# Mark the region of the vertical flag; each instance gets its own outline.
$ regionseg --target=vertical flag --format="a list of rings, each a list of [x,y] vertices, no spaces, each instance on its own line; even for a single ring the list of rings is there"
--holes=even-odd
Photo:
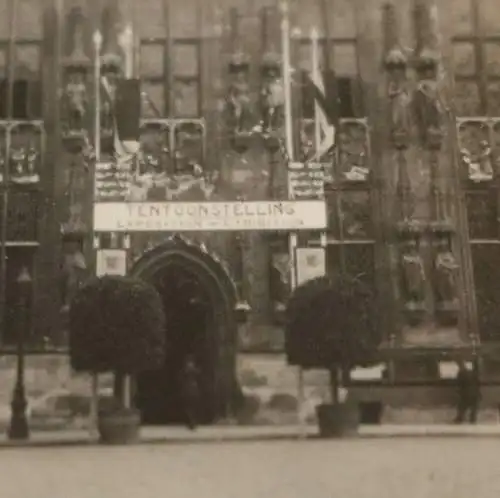
[[[115,143],[117,137],[127,153],[135,155],[139,149],[141,105],[141,89],[140,80],[134,77],[135,43],[135,38],[133,29],[131,24],[127,23],[119,38],[119,43],[124,55],[124,79],[121,79],[118,83],[115,96],[115,112],[116,126]]]
[[[116,90],[112,88],[106,77],[100,77],[101,87],[104,92],[104,98],[112,103],[112,108],[114,111],[114,122],[113,126],[114,146],[115,154],[118,162],[129,161],[138,152],[139,146],[139,125],[141,101],[140,86],[140,82],[134,79],[126,80],[119,80],[116,86]]]
[[[137,79],[125,79],[118,82],[115,95],[115,119],[116,125],[115,129],[115,152],[117,155],[130,154],[136,154],[139,148],[140,121],[141,105],[141,96],[140,81]],[[116,149],[117,144],[120,149]]]
[[[318,33],[316,28],[312,28],[311,33],[311,49],[312,67],[311,72],[307,79],[308,84],[312,90],[314,101],[314,115],[316,135],[316,148],[315,153],[311,161],[319,161],[321,157],[330,152],[335,147],[335,123],[337,119],[337,110],[335,94],[332,91],[332,87],[330,79],[332,76],[329,71],[321,72],[320,67],[318,54],[319,52]]]
[[[124,78],[117,79],[116,88],[112,88],[105,75],[100,77],[100,85],[104,92],[104,98],[109,101],[114,112],[114,131],[113,129],[115,155],[118,163],[128,162],[136,155],[139,149],[140,118],[141,108],[141,96],[140,81],[134,78],[134,35],[131,27],[128,23],[119,38],[119,43],[123,53]]]

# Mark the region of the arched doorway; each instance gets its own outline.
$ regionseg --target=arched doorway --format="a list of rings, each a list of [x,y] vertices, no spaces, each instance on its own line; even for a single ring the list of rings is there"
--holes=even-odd
[[[143,372],[136,379],[134,397],[137,407],[141,410],[144,424],[176,424],[184,422],[180,392],[181,370],[187,357],[193,356],[200,370],[200,388],[201,398],[199,413],[201,423],[212,423],[221,417],[229,415],[232,400],[237,389],[236,378],[236,330],[235,307],[237,299],[235,286],[221,263],[204,249],[179,237],[172,237],[166,242],[145,253],[133,267],[131,274],[154,284],[162,297],[167,320],[166,331],[167,352],[164,368]]]

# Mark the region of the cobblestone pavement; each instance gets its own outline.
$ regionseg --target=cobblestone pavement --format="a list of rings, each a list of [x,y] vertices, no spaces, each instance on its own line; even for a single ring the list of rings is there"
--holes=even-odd
[[[178,498],[210,497],[219,498],[463,498],[497,498],[500,494],[499,443],[497,439],[451,438],[358,439],[339,441],[289,441],[163,444],[114,447],[6,448],[0,452],[1,498],[8,498],[155,498],[159,497]]]

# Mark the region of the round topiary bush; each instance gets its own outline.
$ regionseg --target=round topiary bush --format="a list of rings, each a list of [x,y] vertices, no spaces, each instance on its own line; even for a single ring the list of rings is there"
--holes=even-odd
[[[75,370],[97,373],[113,371],[125,374],[129,374],[162,366],[165,354],[165,319],[162,301],[155,288],[142,280],[128,277],[106,276],[92,279],[78,290],[72,301],[69,312],[70,348],[71,365]]]
[[[330,368],[334,366],[349,368],[362,365],[370,360],[379,345],[381,337],[377,327],[376,312],[376,301],[372,291],[361,280],[344,275],[337,274],[315,278],[307,281],[295,289],[287,304],[285,330],[287,360],[290,364],[310,368]]]
[[[338,388],[342,372],[346,372],[357,366],[365,366],[373,360],[381,339],[380,330],[377,326],[376,311],[376,299],[373,291],[358,278],[342,274],[334,274],[308,280],[295,289],[287,304],[285,331],[285,347],[288,363],[306,368],[323,368],[328,370],[330,374],[331,397],[334,404],[338,402]]]

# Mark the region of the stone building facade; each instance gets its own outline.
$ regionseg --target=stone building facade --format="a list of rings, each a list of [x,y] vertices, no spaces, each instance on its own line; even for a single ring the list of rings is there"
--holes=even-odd
[[[96,249],[126,249],[129,271],[149,267],[143,255],[187,246],[199,248],[222,268],[234,287],[236,301],[250,305],[249,320],[228,338],[221,336],[218,354],[226,356],[226,367],[237,371],[244,386],[256,396],[294,395],[294,373],[284,366],[281,309],[286,297],[290,264],[287,232],[251,231],[184,234],[184,240],[172,242],[171,233],[92,234],[92,216],[97,170],[92,139],[95,133],[94,31],[103,33],[100,70],[112,76],[124,71],[124,44],[133,43],[129,75],[141,82],[141,168],[159,168],[164,176],[160,194],[173,201],[228,200],[260,201],[286,198],[288,159],[283,151],[283,120],[270,113],[263,95],[270,95],[281,70],[280,9],[277,1],[213,0],[149,0],[139,3],[123,0],[3,0],[0,4],[0,59],[2,68],[1,133],[3,210],[6,214],[2,298],[3,315],[2,344],[6,353],[16,340],[16,277],[23,266],[29,267],[34,277],[30,345],[38,363],[65,363],[64,309],[76,284],[96,269]],[[498,104],[500,21],[494,0],[451,0],[445,3],[426,0],[335,0],[290,0],[295,160],[307,158],[314,136],[314,101],[303,76],[311,69],[311,28],[319,29],[322,65],[333,76],[332,88],[337,97],[337,149],[333,157],[320,158],[329,172],[325,195],[328,207],[326,266],[359,275],[376,291],[380,304],[379,322],[385,333],[380,362],[388,365],[383,379],[362,371],[352,378],[352,392],[365,401],[379,401],[396,408],[390,417],[412,402],[436,407],[451,400],[450,387],[439,371],[457,356],[478,359],[488,404],[495,400],[500,372],[495,355],[498,343],[497,248],[498,242]],[[102,162],[106,163],[112,128],[102,95]],[[300,245],[319,248],[320,233],[300,234]],[[311,372],[311,396],[321,396],[323,380]],[[156,200],[158,192],[136,189],[136,199]]]

